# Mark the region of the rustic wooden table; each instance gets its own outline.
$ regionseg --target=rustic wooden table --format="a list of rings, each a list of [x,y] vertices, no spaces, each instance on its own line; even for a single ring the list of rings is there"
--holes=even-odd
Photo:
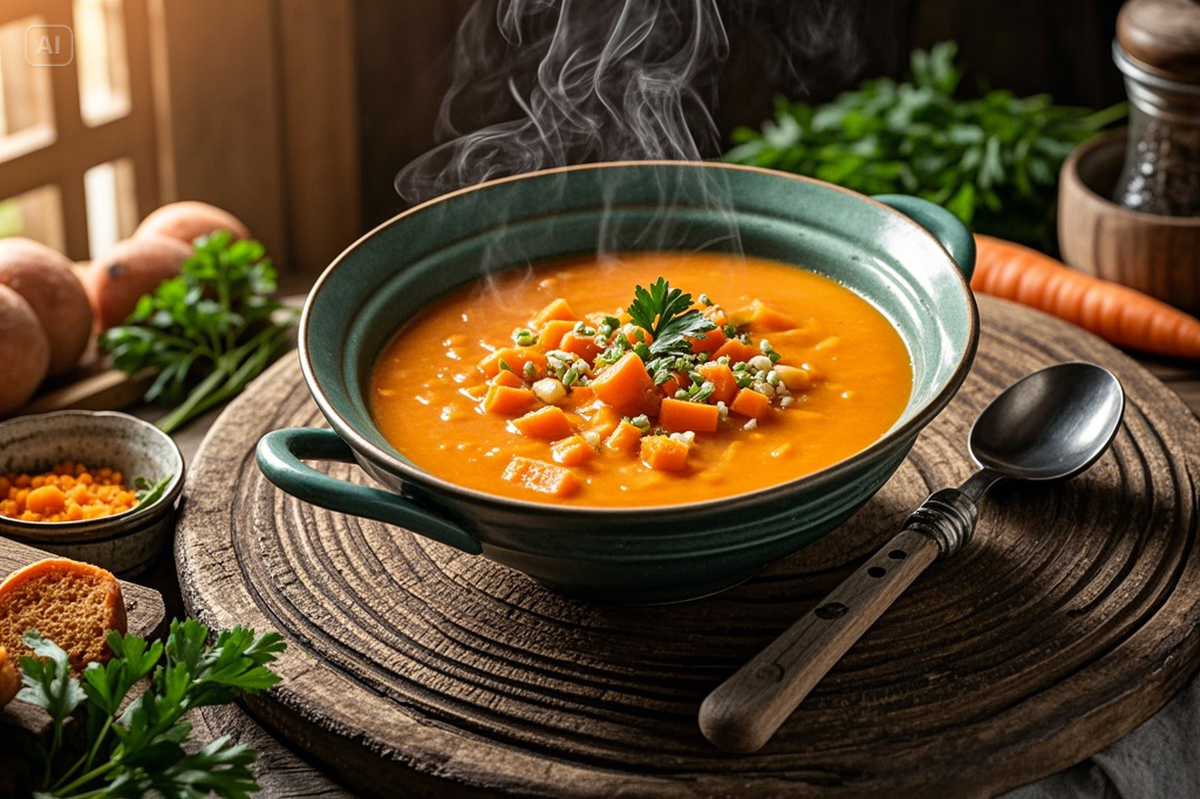
[[[350,795],[347,791],[308,762],[305,758],[271,735],[239,708],[231,707],[207,711],[198,721],[198,734],[215,736],[228,734],[255,747],[260,753],[258,772],[264,796],[273,797]],[[1200,415],[1200,369],[1190,364],[1139,357],[1139,362],[1178,394],[1195,414]],[[160,591],[165,598],[168,618],[184,613],[173,559],[168,553],[139,581]],[[213,412],[178,433],[175,438],[189,461],[194,457],[206,433],[219,413]],[[140,415],[152,419],[159,413],[153,409],[142,408],[135,411]]]

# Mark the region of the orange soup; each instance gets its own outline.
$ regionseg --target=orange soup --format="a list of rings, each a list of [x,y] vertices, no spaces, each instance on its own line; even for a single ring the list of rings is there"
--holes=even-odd
[[[910,355],[895,328],[871,304],[838,283],[809,271],[766,260],[719,254],[638,253],[549,263],[532,271],[514,270],[444,296],[400,330],[377,359],[369,386],[370,409],[383,435],[414,464],[452,483],[493,494],[548,503],[597,507],[669,505],[745,493],[812,473],[857,453],[885,434],[905,408],[913,385]]]

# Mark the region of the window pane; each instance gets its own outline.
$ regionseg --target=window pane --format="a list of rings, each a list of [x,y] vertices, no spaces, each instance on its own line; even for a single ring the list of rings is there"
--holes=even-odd
[[[57,186],[48,185],[5,200],[0,200],[0,237],[21,236],[39,241],[61,252],[65,251],[65,240],[62,211],[61,193]]]
[[[82,120],[89,126],[96,126],[128,114],[130,110],[129,71],[126,47],[123,8],[123,0],[74,0],[74,18]]]
[[[30,28],[44,24],[44,19],[36,15],[16,20],[0,26],[0,161],[4,161],[48,145],[55,140],[50,67],[32,66],[26,60],[26,33]]]
[[[94,258],[102,254],[114,244],[132,234],[137,222],[137,213],[133,162],[127,158],[94,166],[85,173],[85,190],[90,254]]]

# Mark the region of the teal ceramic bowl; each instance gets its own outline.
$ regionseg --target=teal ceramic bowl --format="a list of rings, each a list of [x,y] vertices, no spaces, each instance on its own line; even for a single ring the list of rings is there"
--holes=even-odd
[[[318,506],[394,524],[469,553],[483,555],[570,595],[616,603],[668,602],[708,595],[742,582],[764,566],[832,531],[866,502],[898,468],[922,428],[948,403],[969,370],[978,337],[977,311],[967,280],[975,258],[972,235],[946,210],[913,197],[865,197],[825,183],[766,170],[708,163],[658,162],[591,165],[522,175],[446,195],[399,215],[356,242],[323,273],[307,300],[300,327],[299,353],[308,387],[332,429],[292,429],[270,432],[257,447],[260,469],[280,489]],[[622,509],[560,507],[496,496],[454,485],[413,465],[384,439],[368,411],[367,384],[376,356],[401,325],[442,294],[498,268],[525,268],[530,262],[605,251],[672,250],[735,251],[740,244],[746,254],[798,265],[829,276],[871,301],[897,327],[910,352],[915,383],[907,408],[888,433],[862,452],[815,474],[743,495],[674,506]],[[388,490],[339,481],[306,465],[303,460],[356,462]]]

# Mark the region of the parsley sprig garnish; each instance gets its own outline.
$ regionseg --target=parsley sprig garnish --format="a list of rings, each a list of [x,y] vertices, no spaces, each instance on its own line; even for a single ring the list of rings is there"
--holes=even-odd
[[[692,295],[671,287],[668,281],[660,277],[647,289],[639,285],[635,287],[635,299],[626,310],[634,323],[652,334],[654,340],[648,345],[643,343],[633,346],[658,384],[666,383],[674,370],[690,370],[696,362],[691,350],[691,340],[703,337],[707,332],[716,328],[716,324],[692,306]]]
[[[249,768],[256,758],[254,750],[223,737],[190,754],[184,749],[193,726],[182,717],[193,708],[230,702],[240,693],[256,693],[274,685],[281,679],[267,667],[286,646],[277,632],[257,636],[242,626],[221,632],[210,646],[208,628],[197,621],[173,621],[166,642],[150,643],[139,637],[110,632],[107,639],[114,656],[107,664],[90,663],[81,681],[72,676],[66,652],[34,631],[25,632],[24,641],[38,656],[21,658],[24,686],[17,698],[44,708],[54,724],[49,747],[36,742],[27,747],[43,762],[42,787],[35,797],[139,797],[146,795],[197,797],[215,794],[226,799],[244,799],[259,789]],[[63,750],[63,726],[72,715],[85,716],[86,747],[74,762],[66,761]],[[121,711],[121,706],[135,684],[150,674],[149,687]]]

